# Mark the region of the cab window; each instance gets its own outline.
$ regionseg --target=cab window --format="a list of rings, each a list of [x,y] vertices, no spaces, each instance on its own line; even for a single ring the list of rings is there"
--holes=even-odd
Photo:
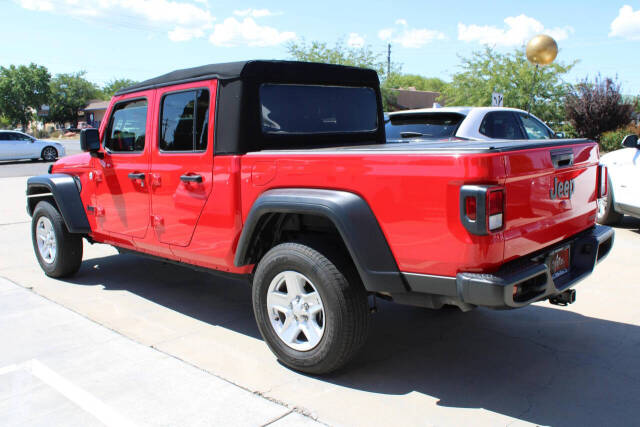
[[[479,132],[491,138],[500,139],[524,139],[524,136],[514,114],[508,111],[488,112],[482,121]]]
[[[140,152],[144,150],[145,142],[147,110],[147,101],[138,99],[131,101],[123,102],[116,105],[112,114],[106,134],[106,139],[104,145],[105,148],[112,152]]]
[[[176,152],[205,151],[208,143],[209,91],[205,89],[188,91],[164,95],[161,108],[159,145],[161,151]]]
[[[522,123],[524,129],[529,139],[548,139],[552,138],[552,136],[545,125],[538,120],[534,117],[530,115],[522,113],[519,113],[519,117]]]

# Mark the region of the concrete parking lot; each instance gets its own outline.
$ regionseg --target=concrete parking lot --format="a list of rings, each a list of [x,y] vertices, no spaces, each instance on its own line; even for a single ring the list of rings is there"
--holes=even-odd
[[[85,244],[85,258],[79,274],[64,281],[46,278],[33,256],[24,193],[26,177],[0,178],[4,199],[0,207],[0,275],[131,340],[199,368],[208,373],[330,425],[502,425],[525,424],[573,426],[637,424],[640,413],[640,279],[637,255],[640,248],[640,221],[628,218],[616,231],[616,240],[611,254],[588,279],[578,285],[577,303],[563,309],[542,302],[513,312],[478,309],[465,314],[453,308],[438,311],[381,303],[366,347],[356,359],[342,371],[326,377],[310,377],[293,372],[279,364],[262,341],[252,315],[249,287],[245,283],[219,279],[210,275],[132,255],[119,255],[112,247]],[[9,348],[19,341],[3,333],[1,346]],[[89,374],[101,367],[89,365],[83,367]],[[116,386],[110,390],[115,394],[121,392]]]

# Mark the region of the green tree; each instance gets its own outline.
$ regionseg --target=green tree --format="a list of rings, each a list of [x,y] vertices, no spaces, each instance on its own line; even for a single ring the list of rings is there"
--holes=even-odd
[[[425,91],[442,92],[447,85],[447,82],[439,78],[433,77],[429,78],[415,74],[410,74],[392,73],[385,81],[385,86],[391,88],[406,88],[413,87],[417,90]]]
[[[45,67],[32,63],[27,66],[23,65],[15,66],[11,64],[8,68],[0,67],[0,116],[3,116],[13,124],[19,123],[22,127],[26,128],[29,123],[34,117],[34,111],[39,109],[41,105],[48,101],[50,91],[49,84],[51,76]]]
[[[49,117],[53,121],[59,123],[70,122],[77,126],[78,118],[78,113],[93,99],[100,98],[101,92],[95,84],[85,79],[86,72],[82,71],[76,73],[60,74],[56,75],[51,81],[51,101]]]
[[[561,78],[573,68],[577,61],[568,64],[557,62],[541,67],[534,73],[536,67],[528,62],[523,49],[518,49],[510,53],[500,53],[488,47],[483,50],[474,52],[469,58],[462,58],[462,71],[455,74],[451,83],[444,88],[443,97],[448,105],[490,106],[492,92],[501,92],[504,97],[504,106],[518,108],[526,110],[530,102],[532,87],[535,95],[531,104],[531,112],[546,122],[557,124],[564,120],[564,98],[571,87]]]
[[[116,92],[122,89],[133,85],[137,83],[137,81],[125,78],[121,78],[119,79],[113,79],[109,81],[103,86],[102,91],[103,95],[103,99],[107,100],[111,98]]]
[[[383,81],[386,76],[387,65],[386,56],[382,53],[375,53],[369,45],[358,47],[349,46],[340,38],[332,48],[326,43],[317,41],[313,41],[309,43],[305,41],[288,43],[286,47],[289,54],[295,60],[310,62],[317,62],[353,66],[371,69],[375,70]],[[395,99],[394,95],[385,85],[381,86],[383,105],[385,112]],[[391,73],[399,73],[400,69],[399,64],[391,63]]]

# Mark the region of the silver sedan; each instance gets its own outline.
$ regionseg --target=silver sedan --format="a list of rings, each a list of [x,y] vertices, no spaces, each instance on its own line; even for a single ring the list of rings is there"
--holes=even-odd
[[[0,130],[0,160],[36,159],[42,159],[46,161],[53,161],[65,155],[65,149],[62,144],[52,141],[40,140],[21,132],[15,131],[4,131]]]

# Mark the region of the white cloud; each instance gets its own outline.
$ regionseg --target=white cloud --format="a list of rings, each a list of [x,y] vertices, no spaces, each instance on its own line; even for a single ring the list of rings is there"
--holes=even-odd
[[[357,33],[350,33],[348,38],[347,41],[347,45],[351,47],[354,47],[359,48],[364,46],[365,44],[365,38]]]
[[[223,23],[214,25],[214,32],[209,36],[209,41],[216,46],[224,46],[228,47],[240,45],[256,46],[260,47],[277,45],[296,38],[295,32],[284,31],[282,32],[272,27],[259,25],[251,18],[244,18],[241,22],[231,16],[230,18],[225,19]]]
[[[159,29],[167,30],[171,40],[182,41],[195,37],[202,37],[206,29],[211,28],[212,24],[215,19],[207,9],[193,3],[187,3],[168,0],[98,0],[94,2],[85,2],[78,0],[15,0],[25,9],[50,12],[65,15],[91,17],[113,17],[114,23],[118,23],[120,17],[124,17],[123,26],[129,26],[128,21],[132,22],[139,21],[130,26],[134,28],[145,28],[155,31]],[[153,24],[154,28],[147,25]]]
[[[383,29],[378,32],[378,36],[381,40],[386,41],[390,40],[393,34],[394,30],[391,28],[387,28]]]
[[[458,39],[467,42],[477,42],[483,44],[499,46],[515,46],[522,45],[537,34],[544,33],[549,35],[557,40],[563,40],[568,38],[570,34],[574,32],[573,28],[569,26],[552,28],[546,29],[542,23],[535,19],[522,14],[520,16],[508,17],[504,19],[506,26],[505,28],[499,28],[494,26],[468,25],[461,23],[458,24]]]
[[[618,16],[613,20],[610,26],[611,30],[608,37],[621,37],[632,40],[640,40],[640,9],[634,12],[632,6],[626,5],[620,8]]]
[[[248,17],[248,16],[256,18],[281,15],[281,12],[273,12],[267,9],[254,9],[250,8],[245,10],[234,10],[233,14],[240,17]]]
[[[379,31],[378,36],[381,40],[394,42],[406,48],[420,48],[429,43],[435,40],[441,40],[447,37],[441,32],[436,30],[412,28],[409,27],[407,21],[403,19],[399,19],[395,21],[395,24],[403,28],[398,32],[392,28],[386,28]],[[397,34],[395,38],[393,34]]]

